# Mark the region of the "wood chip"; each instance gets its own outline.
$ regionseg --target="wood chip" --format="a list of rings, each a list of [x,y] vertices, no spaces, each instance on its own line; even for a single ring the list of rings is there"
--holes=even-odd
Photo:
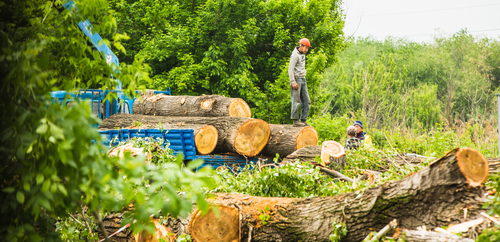
[[[446,230],[452,233],[454,233],[467,232],[469,229],[470,228],[478,225],[484,222],[484,219],[482,218],[478,218],[480,219],[477,219],[454,225],[450,225]]]

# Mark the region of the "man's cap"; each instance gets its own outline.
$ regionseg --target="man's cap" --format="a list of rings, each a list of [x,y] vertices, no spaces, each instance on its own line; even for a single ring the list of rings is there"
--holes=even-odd
[[[359,121],[355,121],[353,124],[353,126],[357,125],[361,127],[362,129],[363,127],[363,126],[362,122],[358,120]]]

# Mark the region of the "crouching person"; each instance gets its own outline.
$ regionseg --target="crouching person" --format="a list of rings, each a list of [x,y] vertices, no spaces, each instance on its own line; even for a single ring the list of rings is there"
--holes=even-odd
[[[357,130],[358,129],[354,126],[349,126],[347,129],[347,134],[348,138],[346,141],[345,148],[346,150],[351,149],[357,149],[361,146],[361,142],[360,139],[356,138]]]

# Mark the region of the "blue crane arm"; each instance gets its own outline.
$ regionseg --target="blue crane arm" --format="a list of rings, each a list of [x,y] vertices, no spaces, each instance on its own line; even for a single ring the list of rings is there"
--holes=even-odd
[[[105,59],[107,64],[110,65],[114,64],[113,69],[114,71],[119,72],[115,69],[119,67],[119,61],[117,57],[107,45],[103,43],[101,36],[95,31],[92,31],[93,28],[91,24],[88,20],[84,20],[86,21],[81,21],[77,23],[77,24],[84,34],[90,39],[92,43],[98,51],[102,54]],[[72,9],[78,11],[78,9],[72,0],[64,2],[63,7],[71,11]],[[116,89],[121,91],[122,86],[121,82],[115,78],[118,83]]]

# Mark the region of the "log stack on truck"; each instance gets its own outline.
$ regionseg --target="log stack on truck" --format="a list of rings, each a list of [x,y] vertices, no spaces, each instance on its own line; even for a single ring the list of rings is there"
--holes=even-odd
[[[244,100],[237,98],[232,98],[216,95],[188,96],[170,96],[158,94],[145,98],[135,100],[132,114],[118,114],[104,120],[98,128],[102,131],[120,129],[131,127],[136,123],[142,123],[142,129],[161,129],[167,131],[175,129],[193,129],[193,141],[197,156],[185,156],[186,159],[200,158],[214,166],[218,166],[224,163],[232,163],[231,159],[241,165],[238,160],[247,160],[254,162],[261,160],[265,162],[270,160],[278,154],[283,158],[298,149],[311,145],[318,145],[318,135],[314,127],[294,127],[290,125],[279,125],[269,124],[263,120],[251,118],[251,110]]]

